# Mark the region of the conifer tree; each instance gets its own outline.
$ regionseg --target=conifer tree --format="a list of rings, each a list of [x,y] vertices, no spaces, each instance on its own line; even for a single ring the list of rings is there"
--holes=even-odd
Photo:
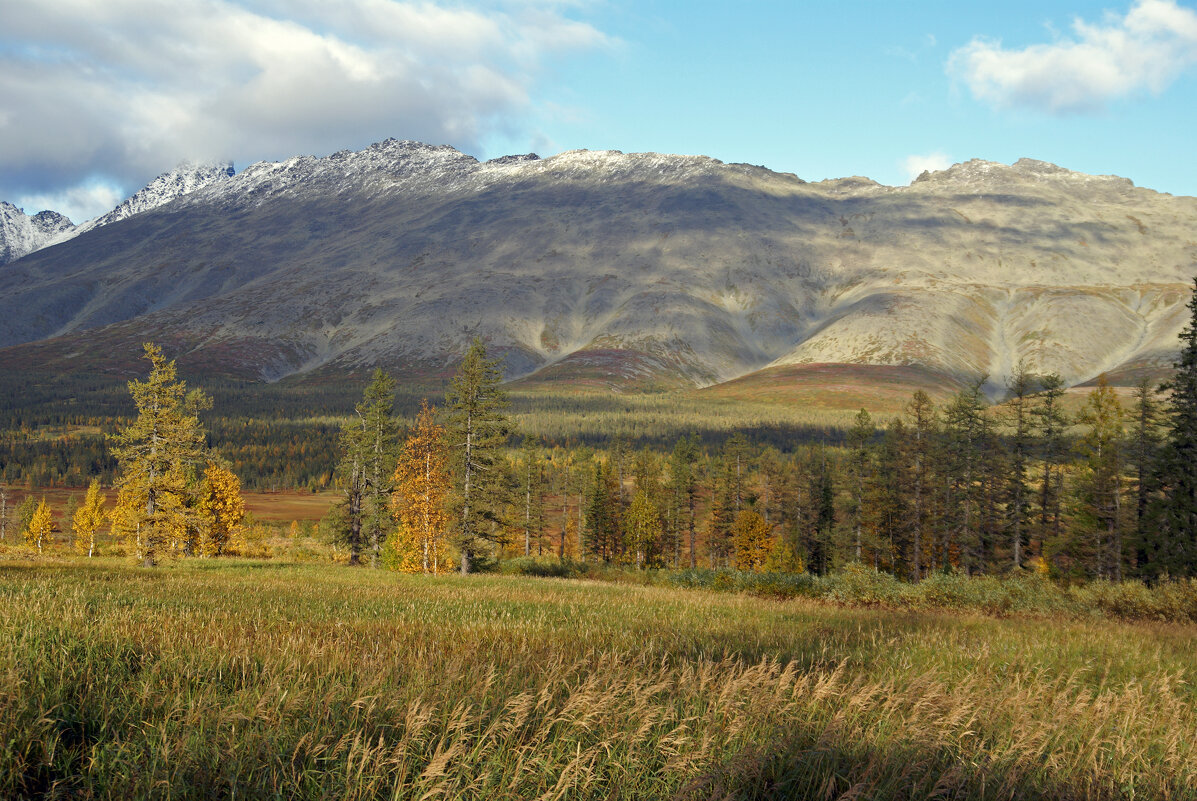
[[[392,519],[390,497],[394,490],[395,469],[398,458],[398,441],[399,425],[394,416],[395,380],[381,369],[374,369],[370,384],[366,387],[362,401],[355,410],[361,423],[361,460],[363,467],[363,491],[362,514],[365,539],[370,549],[372,566],[378,567],[382,543],[386,537]]]
[[[35,547],[40,554],[53,531],[52,511],[44,496],[37,506],[28,524],[23,533],[27,544]]]
[[[950,518],[947,528],[949,539],[941,553],[942,566],[945,570],[950,566],[952,551],[957,551],[970,572],[983,568],[982,517],[985,487],[984,481],[986,449],[991,446],[990,424],[985,415],[985,405],[981,389],[984,379],[979,379],[971,385],[957,392],[944,410],[945,470],[948,477],[948,494],[946,499]]]
[[[874,568],[890,570],[896,574],[909,573],[916,522],[910,508],[910,501],[913,493],[908,434],[902,418],[894,418],[885,431],[875,453],[876,469],[869,480],[864,497],[867,507],[863,515],[871,532],[869,549]]]
[[[112,437],[112,452],[119,464],[117,508],[113,517],[115,533],[133,539],[137,558],[146,566],[152,566],[183,544],[189,530],[195,530],[198,521],[191,503],[193,470],[207,455],[205,436],[198,417],[200,411],[210,407],[210,401],[201,390],[187,391],[185,382],[177,380],[175,361],[166,359],[159,346],[149,343],[144,346],[146,358],[152,363],[147,381],[130,381],[128,386],[139,413],[134,423]]]
[[[1011,559],[1013,568],[1018,571],[1023,565],[1031,514],[1031,497],[1027,483],[1027,475],[1033,442],[1032,435],[1032,417],[1030,413],[1030,399],[1034,389],[1034,380],[1025,363],[1020,361],[1014,373],[1007,382],[1008,401],[1006,405],[1007,421],[1010,430],[1005,499],[1005,524],[1011,547]]]
[[[74,535],[74,544],[76,551],[89,557],[94,555],[96,547],[96,539],[98,531],[106,518],[105,503],[101,490],[99,479],[94,479],[90,484],[82,504],[75,512],[72,518],[72,527]]]
[[[1163,387],[1169,392],[1166,408],[1166,437],[1159,461],[1158,480],[1163,494],[1158,511],[1158,533],[1151,549],[1149,574],[1155,576],[1165,572],[1177,577],[1197,576],[1197,278],[1193,295],[1189,302],[1190,320],[1180,335],[1181,347],[1178,359],[1174,364],[1175,374]]]
[[[1063,494],[1063,470],[1068,448],[1065,434],[1071,421],[1062,408],[1061,401],[1064,391],[1063,381],[1057,373],[1040,377],[1040,390],[1035,396],[1031,412],[1034,434],[1038,444],[1038,455],[1041,465],[1037,486],[1037,526],[1042,563],[1050,566],[1054,550],[1063,538],[1062,498]]]
[[[732,560],[731,529],[735,518],[736,488],[735,463],[724,455],[713,458],[712,468],[709,472],[711,483],[711,502],[708,509],[707,536],[708,556],[711,567],[725,566]]]
[[[853,533],[853,561],[860,562],[862,557],[863,537],[863,521],[865,514],[865,487],[870,478],[871,454],[869,443],[876,431],[868,411],[862,408],[854,418],[854,423],[848,434],[848,478],[851,495],[851,500],[848,511]]]
[[[394,483],[396,490],[392,497],[395,514],[399,522],[399,533],[391,535],[407,543],[406,547],[414,552],[409,561],[413,569],[435,574],[449,569],[446,532],[450,480],[444,428],[436,422],[436,410],[424,400],[413,429],[405,441],[395,470]]]
[[[691,570],[697,567],[697,550],[696,509],[698,490],[697,465],[699,457],[698,447],[694,437],[683,435],[677,442],[671,454],[669,464],[669,485],[673,504],[675,504],[677,525],[677,536],[679,540],[684,536],[686,540]]]
[[[524,555],[529,556],[532,551],[532,542],[534,537],[539,547],[543,530],[544,506],[544,469],[538,454],[536,438],[527,434],[523,440],[517,473],[520,483],[518,491],[523,504],[522,525],[524,544]]]
[[[628,509],[624,516],[624,538],[637,570],[644,568],[655,560],[662,533],[661,517],[651,489],[638,487],[633,496]]]
[[[916,391],[906,409],[910,439],[909,456],[911,461],[910,512],[912,520],[910,564],[910,579],[916,581],[923,577],[931,556],[930,549],[933,544],[936,526],[933,467],[935,460],[935,447],[937,435],[937,417],[935,408],[926,392],[920,389]]]
[[[737,570],[758,571],[764,569],[772,544],[769,524],[756,512],[750,509],[743,509],[736,516],[732,526],[732,539],[734,551],[734,563]]]
[[[620,556],[623,544],[618,513],[618,493],[616,487],[616,478],[612,467],[608,462],[596,461],[593,480],[590,492],[590,503],[587,515],[587,530],[584,538],[589,551],[604,562],[611,562]]]
[[[245,507],[239,478],[231,471],[210,461],[204,473],[204,480],[200,490],[198,512],[201,520],[199,550],[204,557],[217,557],[223,554],[235,537],[245,515]]]
[[[820,448],[818,455],[812,453],[812,466],[809,472],[808,507],[808,523],[807,552],[809,557],[806,561],[809,570],[818,575],[826,575],[832,568],[832,539],[836,521],[835,494],[835,483],[832,466],[829,462],[825,448]]]
[[[749,467],[748,463],[749,451],[748,442],[742,432],[737,431],[726,442],[724,448],[724,458],[726,462],[728,485],[728,494],[733,513],[738,514],[743,508],[745,503],[746,477]]]
[[[496,540],[503,490],[503,479],[499,457],[512,427],[505,413],[508,404],[506,394],[500,389],[501,375],[497,359],[488,358],[483,342],[475,337],[451,383],[446,397],[447,435],[453,452],[458,542],[461,554],[461,573],[467,574],[481,540]]]
[[[1135,481],[1135,499],[1134,522],[1135,533],[1134,562],[1137,572],[1143,574],[1149,567],[1150,544],[1154,533],[1154,525],[1149,513],[1151,499],[1155,496],[1158,487],[1155,470],[1160,444],[1160,411],[1153,384],[1147,377],[1137,383],[1134,393],[1134,404],[1131,414],[1133,427],[1128,442],[1127,455],[1128,463]]]
[[[1084,470],[1078,493],[1081,507],[1080,523],[1084,528],[1074,532],[1072,554],[1081,569],[1088,573],[1119,581],[1122,579],[1123,553],[1122,530],[1123,409],[1103,373],[1098,379],[1097,387],[1089,394],[1086,406],[1077,421],[1088,427],[1079,443],[1084,462]]]

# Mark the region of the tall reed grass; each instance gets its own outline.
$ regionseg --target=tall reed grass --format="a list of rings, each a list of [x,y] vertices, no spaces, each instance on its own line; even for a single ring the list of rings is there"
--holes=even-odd
[[[1193,629],[1177,625],[991,618],[926,611],[893,612],[664,587],[499,576],[423,578],[331,566],[212,562],[146,572],[117,565],[3,565],[0,575],[0,797],[171,798],[929,798],[1197,798],[1197,653]]]

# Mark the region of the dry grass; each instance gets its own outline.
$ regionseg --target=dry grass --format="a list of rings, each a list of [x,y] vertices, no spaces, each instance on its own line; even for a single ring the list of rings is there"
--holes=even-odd
[[[181,564],[151,573],[114,564],[3,565],[0,576],[0,796],[318,798],[1196,798],[1197,762],[1194,628],[1158,624],[1068,623],[823,607],[804,600],[778,601],[689,590],[499,576],[422,578],[327,566],[219,562]]]

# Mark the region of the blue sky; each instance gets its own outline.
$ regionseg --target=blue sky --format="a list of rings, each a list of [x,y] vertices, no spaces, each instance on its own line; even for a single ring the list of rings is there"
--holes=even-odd
[[[1026,155],[1092,173],[1115,173],[1157,190],[1197,196],[1197,5],[1187,0],[1065,1],[972,4],[955,2],[712,3],[665,0],[494,0],[478,3],[290,0],[46,0],[36,3],[0,0],[0,195],[32,211],[53,206],[78,220],[101,212],[180,160],[232,159],[240,169],[252,161],[357,148],[389,136],[450,144],[482,158],[532,150],[544,155],[575,148],[694,153],[764,165],[812,180],[858,174],[890,184],[905,184],[919,170],[977,157],[1009,163]]]

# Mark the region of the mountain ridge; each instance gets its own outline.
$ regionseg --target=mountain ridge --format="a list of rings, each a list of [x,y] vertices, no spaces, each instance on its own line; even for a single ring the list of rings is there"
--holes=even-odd
[[[132,343],[148,334],[173,338],[197,358],[267,380],[314,370],[349,370],[375,363],[434,372],[453,362],[471,336],[481,335],[507,356],[510,377],[610,372],[612,385],[710,385],[789,365],[838,363],[919,366],[957,379],[988,374],[995,391],[1021,358],[1078,384],[1104,371],[1164,368],[1174,350],[1189,279],[1197,269],[1197,200],[1154,192],[1117,176],[1090,176],[1027,158],[1008,165],[974,159],[894,188],[859,177],[809,183],[790,174],[703,157],[576,150],[541,159],[531,154],[482,162],[448,147],[388,139],[360,151],[258,164],[9,264],[0,276],[0,342],[17,360],[30,343],[63,336],[61,359],[80,337]]]

